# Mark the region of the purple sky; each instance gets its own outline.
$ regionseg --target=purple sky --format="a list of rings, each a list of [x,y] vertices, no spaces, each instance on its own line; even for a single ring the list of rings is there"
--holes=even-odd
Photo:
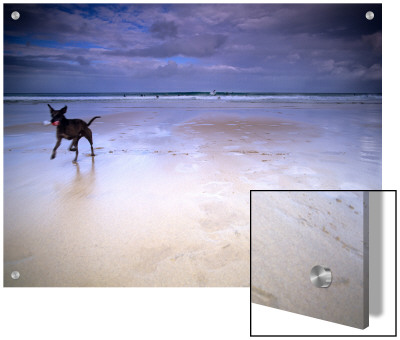
[[[314,4],[306,5],[262,4],[214,4],[98,5],[4,5],[4,54],[5,92],[99,92],[202,91],[271,92],[381,92],[381,40],[381,5]],[[376,17],[371,21],[365,19],[365,13],[371,9]],[[10,16],[15,9],[22,15],[16,22]]]

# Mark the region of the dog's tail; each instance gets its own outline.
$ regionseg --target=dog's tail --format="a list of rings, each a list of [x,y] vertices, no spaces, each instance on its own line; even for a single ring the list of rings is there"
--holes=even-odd
[[[95,119],[100,118],[102,118],[100,116],[96,116],[92,118],[87,124],[88,127]]]

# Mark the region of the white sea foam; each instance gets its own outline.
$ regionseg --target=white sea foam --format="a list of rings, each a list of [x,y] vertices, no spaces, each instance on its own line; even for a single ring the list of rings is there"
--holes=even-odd
[[[376,102],[381,102],[382,98],[380,94],[260,94],[245,93],[231,94],[224,94],[222,93],[217,96],[203,93],[190,94],[186,93],[179,94],[159,93],[140,95],[142,94],[128,94],[126,95],[122,94],[5,94],[4,98],[5,102],[75,102],[79,101],[90,102],[107,102],[130,103],[156,100],[163,101],[186,101],[201,100],[211,102],[219,101],[238,102],[248,102],[297,103],[316,102],[339,103]]]

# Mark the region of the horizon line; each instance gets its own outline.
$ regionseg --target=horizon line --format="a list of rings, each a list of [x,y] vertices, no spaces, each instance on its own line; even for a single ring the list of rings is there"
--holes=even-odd
[[[210,93],[210,91],[130,91],[132,92],[126,91],[98,91],[96,92],[8,92],[4,92],[3,95],[18,94],[97,94],[101,93],[116,94],[151,94],[174,93]],[[230,94],[246,93],[259,94],[378,94],[382,95],[382,92],[271,92],[249,91],[216,91],[216,93],[225,94],[223,93]]]

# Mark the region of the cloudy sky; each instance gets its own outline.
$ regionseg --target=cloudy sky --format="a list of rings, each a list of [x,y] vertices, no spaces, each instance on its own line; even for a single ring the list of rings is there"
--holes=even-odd
[[[174,91],[210,91],[297,92],[381,92],[381,5],[314,4],[308,5],[260,4],[202,4],[108,5],[61,4],[57,5],[4,5],[4,87],[6,93],[41,92],[115,92]],[[369,22],[364,16],[368,10],[375,12],[375,18]],[[21,18],[15,21],[10,18],[13,10],[20,11]]]

